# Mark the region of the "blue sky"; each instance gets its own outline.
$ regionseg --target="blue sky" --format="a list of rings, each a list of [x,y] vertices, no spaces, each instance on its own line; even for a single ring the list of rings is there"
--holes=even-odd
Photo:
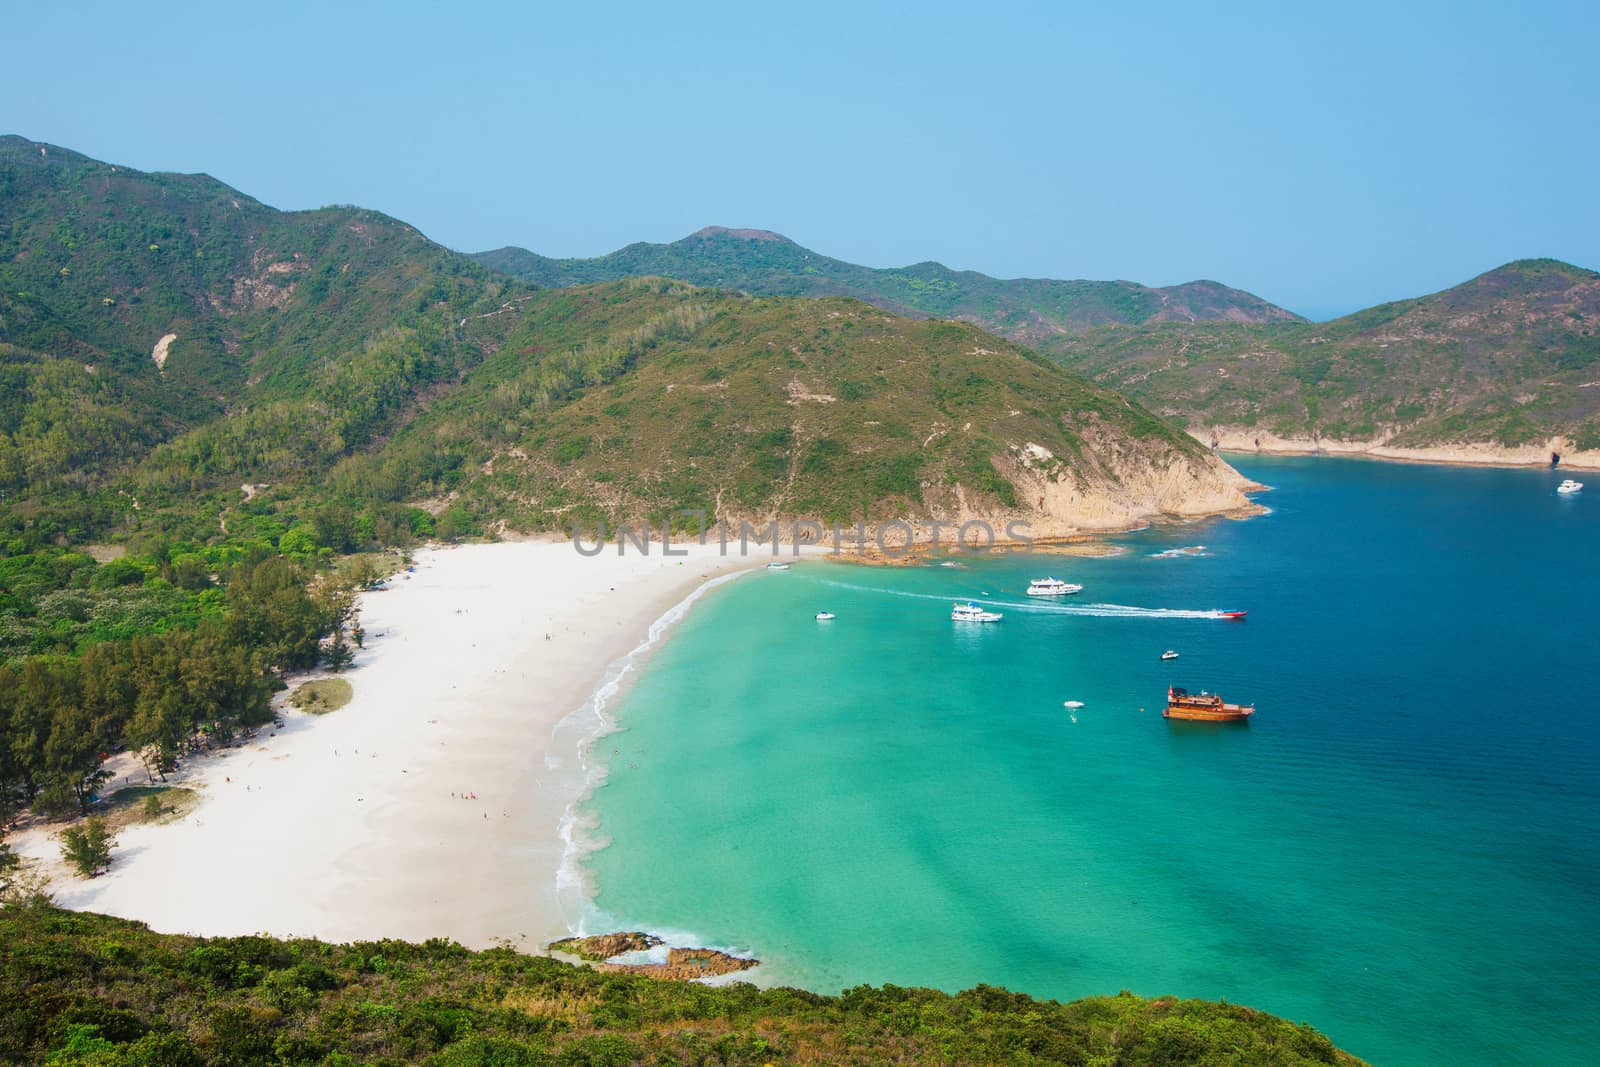
[[[517,244],[551,255],[597,255],[637,240],[671,241],[707,224],[773,228],[825,254],[880,267],[931,259],[1000,276],[1127,278],[1157,285],[1213,277],[1317,318],[1445,287],[1511,259],[1546,255],[1600,268],[1599,6],[1581,3],[1187,4],[940,4],[349,4],[46,4],[4,0],[7,63],[0,65],[0,129],[144,169],[206,171],[279,208],[355,203],[387,211],[462,251]]]

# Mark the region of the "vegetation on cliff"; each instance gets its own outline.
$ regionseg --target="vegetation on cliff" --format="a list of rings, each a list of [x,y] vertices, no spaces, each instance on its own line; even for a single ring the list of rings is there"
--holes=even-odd
[[[1516,446],[1566,435],[1579,449],[1600,449],[1600,274],[1553,260],[1513,262],[1439,294],[1377,306],[1330,322],[1257,325],[1209,324],[1203,328],[1175,323],[1094,331],[1048,341],[1043,350],[1063,363],[1201,432],[1207,426],[1245,427],[1293,438],[1327,437],[1417,448],[1479,442]]]
[[[900,1063],[1189,1065],[1203,1062],[1284,1067],[1360,1064],[1311,1027],[1225,1003],[1116,995],[1059,1004],[984,986],[954,995],[923,989],[857,987],[832,997],[791,989],[760,990],[744,983],[716,989],[599,971],[499,949],[474,953],[442,940],[420,945],[388,941],[343,945],[253,937],[202,939],[154,934],[138,924],[96,915],[62,912],[38,904],[0,909],[0,1059],[7,1063],[94,1067],[260,1064],[424,1064],[428,1067],[665,1064]]]
[[[1298,317],[1250,294],[1206,280],[1157,289],[1126,281],[998,279],[972,271],[955,271],[931,261],[893,269],[868,268],[817,254],[775,233],[710,227],[670,244],[636,243],[609,255],[587,259],[551,259],[514,246],[478,254],[473,258],[499,271],[543,287],[561,287],[643,276],[662,276],[768,296],[849,296],[900,314],[969,320],[992,332],[1028,344],[1098,325],[1207,320],[1250,322],[1294,321]]]

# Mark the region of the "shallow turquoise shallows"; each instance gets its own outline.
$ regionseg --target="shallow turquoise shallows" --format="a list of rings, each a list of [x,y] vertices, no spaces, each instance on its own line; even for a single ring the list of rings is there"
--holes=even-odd
[[[753,574],[710,594],[677,629],[615,711],[623,728],[594,747],[610,774],[588,804],[606,846],[587,858],[598,922],[691,933],[704,943],[749,949],[766,961],[762,980],[831,991],[862,982],[960,989],[985,982],[1061,999],[1119,991],[1226,999],[1312,1023],[1350,1051],[1384,1065],[1591,1062],[1600,1032],[1600,476],[1585,494],[1562,499],[1549,472],[1451,469],[1345,460],[1245,459],[1236,465],[1274,490],[1259,497],[1270,515],[1127,534],[1118,558],[983,558],[954,567],[875,569],[818,562]],[[1259,705],[1249,725],[1173,724],[1160,716],[1169,682]],[[1059,606],[1023,597],[1028,578],[1049,574],[1086,586]],[[952,624],[950,602],[971,597],[1006,613],[997,625]],[[1209,609],[1249,610],[1242,623],[1184,614]],[[1203,543],[1203,555],[1159,554]]]

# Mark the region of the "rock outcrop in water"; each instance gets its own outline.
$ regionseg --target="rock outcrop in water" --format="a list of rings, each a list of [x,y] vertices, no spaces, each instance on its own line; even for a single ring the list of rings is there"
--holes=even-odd
[[[760,960],[733,956],[714,949],[671,947],[665,963],[612,963],[616,957],[630,952],[643,951],[663,945],[662,939],[643,932],[634,931],[562,939],[547,946],[551,951],[575,956],[595,964],[598,969],[611,973],[633,974],[668,980],[689,981],[742,971],[757,966]]]

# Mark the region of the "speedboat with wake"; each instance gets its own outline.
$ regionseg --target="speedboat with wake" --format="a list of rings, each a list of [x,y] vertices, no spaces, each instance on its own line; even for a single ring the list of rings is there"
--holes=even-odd
[[[1000,613],[989,611],[972,602],[965,604],[956,603],[952,605],[951,621],[984,623],[1000,621],[1004,616]]]
[[[1069,583],[1053,577],[1032,580],[1026,592],[1027,595],[1037,597],[1055,597],[1075,594],[1082,591],[1083,585]]]
[[[1572,479],[1564,479],[1557,488],[1556,492],[1561,495],[1570,495],[1580,492],[1583,488],[1583,483]]]

